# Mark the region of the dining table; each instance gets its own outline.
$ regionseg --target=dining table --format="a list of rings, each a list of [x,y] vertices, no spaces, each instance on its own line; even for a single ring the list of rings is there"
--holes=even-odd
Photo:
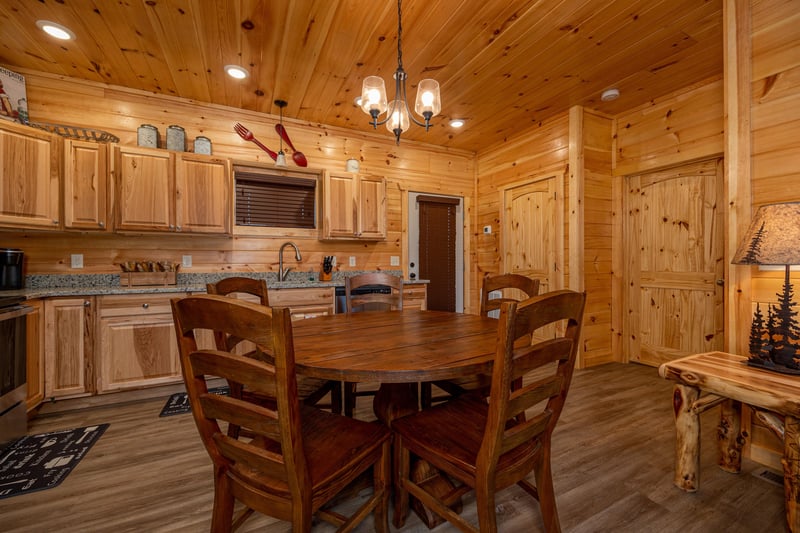
[[[479,374],[491,374],[496,346],[498,321],[487,317],[453,312],[407,309],[394,311],[376,311],[346,314],[335,314],[300,320],[293,323],[293,338],[296,369],[299,374],[329,380],[356,382],[379,382],[380,386],[373,400],[373,411],[379,420],[391,427],[392,421],[419,411],[418,383],[463,377]],[[452,483],[424,461],[417,461],[412,469],[414,480],[434,493],[445,494],[453,489]],[[413,498],[411,506],[429,528],[433,528],[444,520]],[[458,513],[462,509],[459,498],[451,507]]]

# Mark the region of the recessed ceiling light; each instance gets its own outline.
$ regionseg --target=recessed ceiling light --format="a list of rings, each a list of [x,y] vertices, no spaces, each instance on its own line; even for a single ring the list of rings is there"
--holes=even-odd
[[[248,78],[249,74],[247,70],[239,66],[235,65],[226,65],[224,68],[225,72],[230,76],[236,79],[243,79]]]
[[[465,123],[466,122],[462,119],[454,119],[449,122],[450,126],[454,128],[461,128]]]
[[[616,100],[620,96],[620,92],[617,88],[612,88],[604,91],[601,95],[601,100],[605,102]]]
[[[73,32],[64,26],[54,22],[45,20],[39,20],[35,23],[40,29],[55,38],[62,40],[74,40],[76,37]]]

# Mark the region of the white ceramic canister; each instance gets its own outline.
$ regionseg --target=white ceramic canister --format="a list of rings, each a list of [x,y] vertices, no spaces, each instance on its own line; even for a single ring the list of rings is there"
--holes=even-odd
[[[211,155],[211,142],[209,138],[204,136],[197,136],[194,141],[194,153],[202,154]]]
[[[167,129],[166,147],[168,150],[181,151],[185,151],[186,147],[186,140],[185,131],[181,126],[175,125],[170,125]]]
[[[143,147],[158,148],[158,130],[155,126],[148,124],[141,124],[137,130],[137,145]]]

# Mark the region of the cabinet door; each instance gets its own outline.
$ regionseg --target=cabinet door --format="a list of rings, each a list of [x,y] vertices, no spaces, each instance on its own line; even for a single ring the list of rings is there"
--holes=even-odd
[[[59,198],[60,194],[58,157],[59,149],[58,139],[54,135],[25,126],[0,121],[0,226],[27,227],[41,229],[60,229]]]
[[[108,226],[107,221],[107,185],[108,181],[107,160],[107,145],[100,143],[71,140],[64,140],[64,211],[65,227],[84,230],[106,230]]]
[[[87,298],[68,298],[47,300],[45,304],[45,397],[50,398],[74,397],[91,394],[93,390],[92,384],[93,364],[92,358],[94,337],[94,297]]]
[[[357,235],[358,239],[381,240],[386,238],[386,178],[370,176],[359,177],[358,196],[358,228]]]
[[[341,175],[326,173],[323,182],[323,219],[322,224],[323,238],[330,239],[356,239],[357,227],[357,175]]]
[[[117,221],[116,230],[155,231],[174,231],[174,182],[172,170],[174,166],[172,153],[164,150],[117,146],[115,149],[114,166]]]
[[[32,307],[33,311],[26,316],[26,345],[27,411],[34,409],[44,401],[44,385],[45,381],[44,370],[44,330],[44,306],[41,300],[25,301],[25,305]]]
[[[404,285],[403,290],[403,309],[412,309],[427,310],[427,285],[423,284],[414,284],[412,285]]]
[[[182,380],[176,339],[169,300],[176,295],[139,295],[103,296],[100,301],[98,378],[97,389],[101,393],[176,382]]]
[[[176,231],[182,232],[227,234],[231,233],[231,183],[229,163],[224,159],[192,154],[177,154],[175,166],[176,188]]]

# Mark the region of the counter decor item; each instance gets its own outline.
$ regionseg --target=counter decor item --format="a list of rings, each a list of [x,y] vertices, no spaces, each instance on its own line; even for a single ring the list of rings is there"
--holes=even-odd
[[[10,120],[24,124],[28,124],[28,116],[25,79],[22,75],[4,68],[0,67],[0,119]]]
[[[181,264],[167,261],[127,261],[119,264],[122,271],[120,275],[120,283],[123,287],[146,286],[168,286],[177,284],[177,271]]]
[[[184,128],[178,125],[171,125],[167,127],[166,140],[166,148],[170,150],[182,152],[186,150],[186,137]]]
[[[346,161],[346,166],[345,170],[348,172],[354,173],[358,173],[360,168],[360,164],[358,160],[353,158],[351,158]]]
[[[158,130],[155,126],[148,124],[141,124],[137,130],[137,145],[141,147],[158,148],[159,133]]]
[[[89,141],[106,143],[107,142],[114,143],[119,142],[119,138],[112,134],[105,131],[77,126],[58,124],[29,122],[29,126],[62,136],[67,138],[85,141]]]
[[[325,256],[323,260],[322,269],[319,277],[320,281],[330,281],[332,277],[333,260],[333,256]]]
[[[200,154],[211,155],[212,151],[211,144],[211,140],[207,137],[203,136],[199,136],[195,138],[193,146],[194,153]]]

